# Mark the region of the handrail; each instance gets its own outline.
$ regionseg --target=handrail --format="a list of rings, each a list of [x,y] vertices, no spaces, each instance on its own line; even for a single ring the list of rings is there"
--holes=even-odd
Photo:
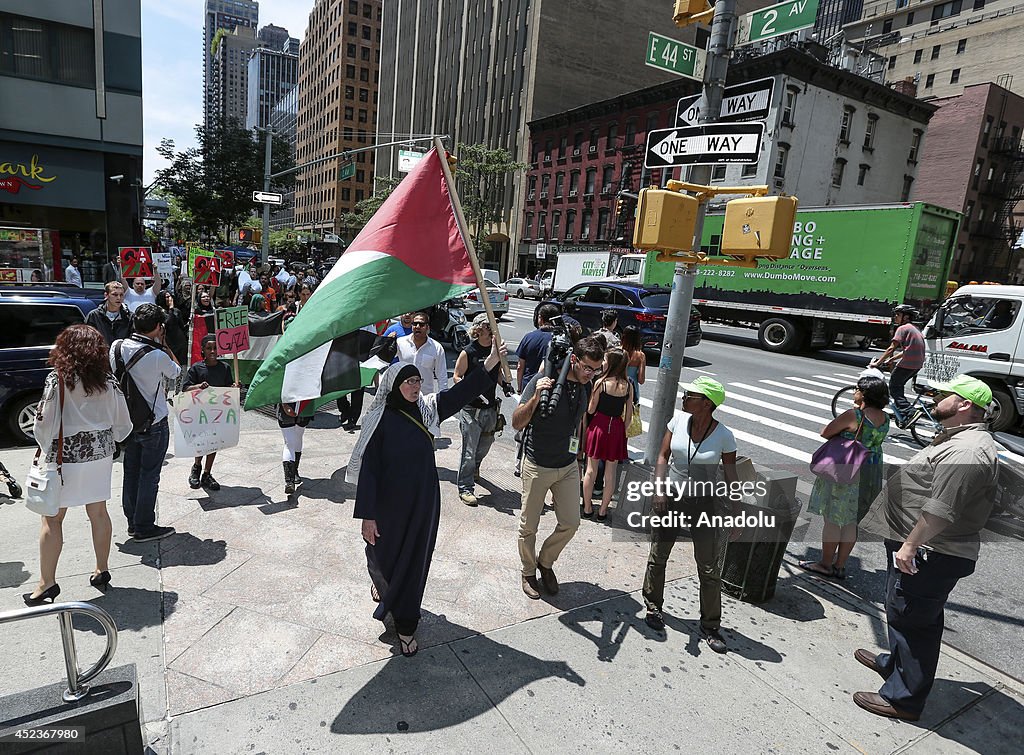
[[[24,608],[0,613],[0,625],[16,621],[40,616],[56,614],[60,624],[65,664],[68,681],[68,689],[63,692],[62,697],[65,702],[76,702],[82,700],[91,691],[84,683],[90,681],[105,669],[112,659],[117,647],[117,629],[114,620],[106,611],[87,602],[64,602]],[[76,648],[74,639],[72,617],[72,613],[81,613],[90,616],[98,622],[104,630],[106,638],[106,647],[99,659],[90,669],[83,673],[79,673]]]

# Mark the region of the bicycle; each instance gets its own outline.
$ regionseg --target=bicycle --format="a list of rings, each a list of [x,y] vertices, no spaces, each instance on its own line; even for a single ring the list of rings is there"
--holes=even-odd
[[[918,385],[916,380],[911,384],[917,396],[908,410],[909,418],[902,424],[904,416],[890,397],[888,412],[900,428],[909,431],[914,441],[922,447],[930,445],[935,437],[943,428],[940,422],[936,421],[930,411],[935,405],[924,400],[934,392],[930,388]],[[837,417],[845,411],[854,408],[853,397],[857,385],[851,385],[838,390],[832,399],[831,406],[833,417]]]

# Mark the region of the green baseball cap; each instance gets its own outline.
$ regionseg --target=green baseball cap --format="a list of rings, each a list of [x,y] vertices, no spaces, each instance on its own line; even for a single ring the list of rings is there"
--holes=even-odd
[[[992,402],[992,391],[986,383],[976,378],[961,374],[956,376],[949,382],[932,383],[932,387],[937,391],[952,393],[971,401],[976,405],[983,408],[987,407]]]
[[[701,376],[689,383],[682,384],[681,387],[686,391],[700,394],[706,397],[712,401],[716,407],[720,406],[724,401],[726,396],[725,390],[721,383],[708,377]]]

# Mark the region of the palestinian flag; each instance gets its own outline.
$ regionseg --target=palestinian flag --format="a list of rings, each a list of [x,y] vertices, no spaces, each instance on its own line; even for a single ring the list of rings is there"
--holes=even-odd
[[[357,348],[360,335],[338,347],[335,340],[354,333],[366,325],[410,311],[423,309],[476,288],[476,280],[466,243],[460,231],[441,161],[445,158],[432,149],[397,187],[347,249],[275,345],[251,382],[245,404],[246,410],[273,403],[318,399],[345,386],[351,391],[369,383],[373,370],[358,370],[360,360],[357,351],[341,351]]]
[[[236,379],[243,385],[248,385],[263,362],[271,352],[284,330],[284,312],[277,312],[262,315],[250,312],[248,322],[250,348],[238,353],[238,364],[239,374]],[[211,314],[193,316],[193,338],[190,365],[202,360],[202,337],[215,331],[215,316]],[[233,363],[231,356],[225,356],[220,359],[229,364]]]

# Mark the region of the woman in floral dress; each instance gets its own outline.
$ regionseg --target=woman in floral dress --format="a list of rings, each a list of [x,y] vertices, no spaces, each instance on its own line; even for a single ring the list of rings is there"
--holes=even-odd
[[[871,503],[881,490],[883,481],[882,444],[889,430],[889,419],[884,409],[890,399],[885,381],[876,377],[862,377],[858,382],[854,397],[855,407],[839,415],[821,431],[821,435],[827,439],[838,435],[848,439],[859,439],[871,453],[863,465],[857,478],[848,484],[842,484],[820,477],[815,479],[808,506],[809,512],[823,516],[822,553],[820,561],[802,561],[800,568],[834,579],[844,579],[846,563],[856,542],[858,524],[865,515]]]

